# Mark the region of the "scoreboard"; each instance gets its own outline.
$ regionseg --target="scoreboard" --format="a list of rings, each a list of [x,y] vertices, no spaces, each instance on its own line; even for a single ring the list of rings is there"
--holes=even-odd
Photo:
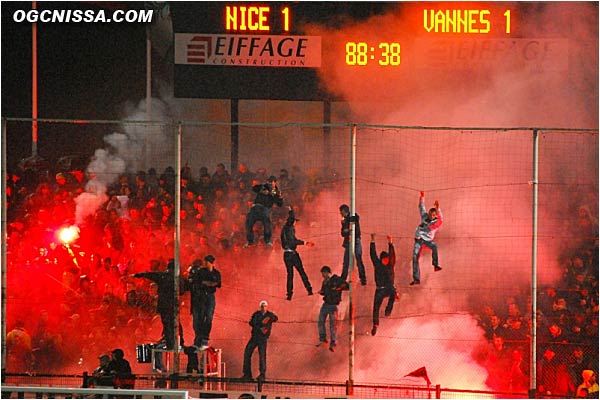
[[[433,69],[457,70],[471,68],[485,70],[486,66],[507,64],[508,68],[516,63],[539,69],[550,66],[563,72],[568,68],[568,40],[550,35],[541,39],[526,37],[518,18],[536,4],[528,3],[466,2],[383,2],[377,3],[355,2],[275,2],[250,3],[240,2],[172,2],[171,7],[174,32],[175,96],[191,98],[312,100],[335,99],[335,95],[328,92],[320,80],[323,71],[335,68],[337,74],[361,74],[366,78],[375,74],[416,75],[426,76]],[[381,17],[398,16],[398,24],[391,29],[377,24]],[[366,22],[370,25],[367,30],[353,31],[352,27]]]
[[[306,27],[312,24],[332,25],[339,24],[334,20],[343,16],[359,20],[387,10],[391,5],[384,3],[340,2],[274,2],[252,3],[228,2],[172,2],[170,6],[173,20],[175,63],[175,96],[189,98],[254,99],[293,100],[318,100],[332,98],[319,83],[318,71],[322,66],[323,37],[307,34]]]

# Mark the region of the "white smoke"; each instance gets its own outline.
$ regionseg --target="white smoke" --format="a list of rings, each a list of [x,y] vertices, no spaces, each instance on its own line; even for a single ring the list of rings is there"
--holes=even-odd
[[[114,177],[124,172],[126,167],[125,161],[117,156],[111,154],[105,149],[97,149],[87,169],[90,179],[85,187],[85,192],[75,199],[76,205],[76,223],[79,224],[89,215],[95,212],[107,199],[106,189],[109,184],[114,181]]]
[[[404,377],[410,372],[425,365],[429,377],[434,384],[451,387],[466,387],[479,390],[490,390],[485,383],[488,376],[487,371],[472,359],[473,348],[484,341],[483,333],[472,316],[463,314],[434,317],[428,316],[392,320],[382,318],[380,328],[376,336],[360,338],[358,344],[362,354],[378,355],[375,357],[361,357],[358,361],[356,376],[361,382],[383,382],[398,383],[399,379],[402,383],[422,385],[424,381],[420,378]],[[399,310],[403,304],[398,304]],[[397,345],[391,344],[398,341]]]
[[[128,172],[133,172],[151,167],[162,168],[173,163],[173,151],[169,151],[172,141],[169,129],[160,124],[139,122],[147,119],[146,108],[147,104],[145,98],[136,106],[126,105],[126,116],[122,125],[123,132],[114,132],[105,136],[104,140],[108,146],[103,149],[97,149],[86,171],[90,179],[86,185],[85,192],[76,198],[76,223],[80,224],[90,215],[94,213],[107,199],[107,189],[110,185],[118,180],[119,175]],[[170,109],[166,101],[153,98],[151,101],[152,121],[168,121]]]

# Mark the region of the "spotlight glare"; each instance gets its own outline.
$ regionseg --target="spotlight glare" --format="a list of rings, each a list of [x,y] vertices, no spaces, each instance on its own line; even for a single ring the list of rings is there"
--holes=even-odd
[[[59,238],[63,244],[67,245],[75,240],[79,237],[79,228],[75,226],[69,226],[71,227],[66,227],[59,230],[58,235]]]

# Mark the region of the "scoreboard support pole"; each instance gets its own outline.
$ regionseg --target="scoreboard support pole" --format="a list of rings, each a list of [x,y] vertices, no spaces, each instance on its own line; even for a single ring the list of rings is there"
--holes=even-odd
[[[237,170],[238,165],[239,151],[239,99],[231,99],[230,104],[231,135],[231,171],[232,173]]]
[[[323,101],[323,136],[324,154],[331,154],[330,142],[331,132],[331,100],[327,99]],[[324,170],[330,173],[331,165],[331,157],[324,157],[325,161]]]

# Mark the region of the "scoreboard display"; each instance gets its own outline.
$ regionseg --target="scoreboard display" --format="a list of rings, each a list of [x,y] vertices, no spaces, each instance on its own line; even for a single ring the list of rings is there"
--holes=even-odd
[[[409,2],[405,3],[391,2],[372,3],[358,2],[275,2],[252,3],[237,2],[172,2],[171,7],[174,32],[175,96],[189,98],[315,100],[334,99],[335,95],[328,92],[320,81],[321,72],[335,67],[338,74],[426,74],[428,70],[439,68],[453,69],[484,68],[489,64],[516,62],[543,69],[544,63],[560,70],[567,69],[568,41],[557,37],[532,40],[520,32],[519,16],[532,4],[481,2]],[[397,15],[399,23],[391,30],[378,24],[378,18]],[[369,29],[354,33],[352,26],[368,22]],[[565,58],[563,63],[556,60],[561,57]]]
[[[294,100],[319,100],[331,97],[318,82],[318,70],[322,65],[322,46],[324,38],[307,34],[306,27],[312,24],[337,24],[335,19],[344,16],[361,19],[390,8],[389,4],[318,2],[274,2],[252,3],[230,2],[174,2],[170,4],[174,30],[175,86],[175,96],[187,98],[253,99]]]

